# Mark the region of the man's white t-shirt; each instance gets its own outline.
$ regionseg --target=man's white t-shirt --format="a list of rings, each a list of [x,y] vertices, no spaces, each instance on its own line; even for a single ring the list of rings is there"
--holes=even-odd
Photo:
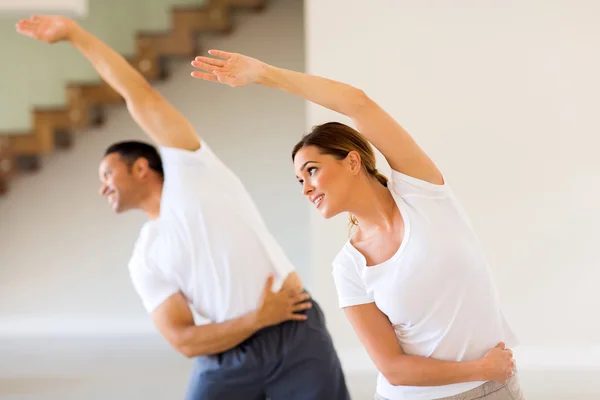
[[[509,349],[517,345],[517,339],[507,323],[501,310],[497,292],[485,257],[469,221],[448,185],[436,185],[393,171],[388,187],[404,219],[405,231],[401,246],[389,260],[375,266],[367,266],[364,256],[348,241],[334,260],[333,273],[338,293],[340,308],[375,302],[380,310],[388,316],[403,350],[407,354],[451,361],[465,361],[478,359],[503,340]],[[420,400],[448,397],[471,390],[485,382],[472,382],[433,387],[393,386],[379,373],[376,393],[389,400],[401,399]]]
[[[130,276],[146,310],[151,312],[173,294],[181,291],[195,312],[210,321],[217,323],[238,317],[256,308],[268,275],[273,273],[275,277],[274,291],[278,289],[294,267],[267,228],[252,199],[236,175],[222,163],[203,140],[200,150],[192,151],[161,147],[160,151],[165,175],[160,208],[160,217],[145,224],[141,230],[129,264]]]

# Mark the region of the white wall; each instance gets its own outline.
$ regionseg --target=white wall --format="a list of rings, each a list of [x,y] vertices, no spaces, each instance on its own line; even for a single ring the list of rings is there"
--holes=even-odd
[[[87,13],[88,5],[88,0],[3,0],[0,4],[0,13],[7,13],[38,12],[42,11],[47,12],[61,12],[76,15],[84,15]]]
[[[74,150],[56,155],[44,162],[44,168],[39,174],[23,178],[15,182],[8,196],[0,199],[0,336],[47,335],[115,335],[154,332],[129,281],[127,262],[144,217],[138,211],[117,216],[112,214],[104,200],[97,195],[98,184],[97,167],[103,151],[112,142],[125,139],[146,139],[122,106],[109,112],[107,123],[103,128],[87,132],[78,139]],[[193,69],[187,59],[173,64],[171,79],[158,87],[164,96],[186,115],[219,156],[239,175],[255,200],[267,223],[303,276],[308,276],[308,210],[294,176],[290,155],[292,147],[304,132],[304,102],[276,91],[255,87],[235,90],[224,86],[195,80],[188,75]],[[203,42],[204,49],[219,48],[247,53],[278,65],[301,70],[304,64],[302,3],[294,0],[281,0],[270,5],[264,13],[244,15],[232,36],[224,38],[213,37]]]
[[[522,360],[530,365],[584,363],[595,357],[595,366],[600,366],[600,289],[600,272],[597,245],[600,238],[597,227],[600,222],[600,160],[596,152],[600,146],[598,112],[600,104],[600,27],[595,16],[600,15],[600,3],[588,1],[540,1],[501,2],[466,0],[443,1],[369,0],[306,0],[307,71],[357,85],[396,117],[442,168],[471,217],[489,257],[505,311],[522,342]],[[330,261],[346,238],[346,217],[326,222],[312,211],[313,277],[319,285],[316,295],[324,301],[338,345],[345,348],[358,345],[341,313],[335,313],[335,295],[330,273]],[[313,105],[309,108],[308,127],[340,117]]]

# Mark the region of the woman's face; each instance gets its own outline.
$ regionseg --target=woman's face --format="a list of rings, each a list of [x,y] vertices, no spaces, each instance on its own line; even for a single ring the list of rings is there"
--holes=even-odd
[[[303,193],[307,198],[320,212],[326,218],[330,218],[346,210],[347,199],[352,195],[352,182],[357,173],[355,156],[352,151],[345,159],[339,160],[331,155],[321,153],[320,149],[314,146],[305,146],[296,153],[294,160],[294,166],[297,179],[301,184]]]

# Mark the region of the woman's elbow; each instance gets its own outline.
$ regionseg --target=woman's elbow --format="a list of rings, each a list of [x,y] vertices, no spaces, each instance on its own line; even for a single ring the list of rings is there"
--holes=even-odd
[[[390,371],[384,372],[382,370],[382,374],[389,384],[393,386],[402,386],[406,385],[406,383],[404,379],[399,373]]]
[[[403,367],[396,364],[395,366],[389,365],[390,366],[385,365],[381,367],[380,371],[383,376],[391,385],[396,386],[412,386],[407,374],[408,369]]]
[[[348,104],[348,110],[347,115],[351,117],[359,116],[373,104],[373,102],[363,90],[355,88],[353,88],[352,96],[348,96],[349,101]]]

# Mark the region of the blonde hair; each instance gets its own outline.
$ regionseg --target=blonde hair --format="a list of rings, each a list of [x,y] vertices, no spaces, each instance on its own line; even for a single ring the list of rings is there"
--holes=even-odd
[[[331,122],[313,127],[312,131],[304,136],[294,147],[292,153],[292,160],[294,160],[298,151],[304,147],[309,146],[314,146],[318,148],[322,154],[326,154],[331,155],[339,160],[345,159],[350,151],[356,151],[360,156],[362,166],[367,174],[377,179],[382,185],[387,187],[388,178],[379,172],[376,167],[376,161],[374,152],[370,143],[356,130],[344,124],[336,122]],[[349,228],[351,232],[354,227],[358,226],[358,221],[355,216],[349,213]]]

